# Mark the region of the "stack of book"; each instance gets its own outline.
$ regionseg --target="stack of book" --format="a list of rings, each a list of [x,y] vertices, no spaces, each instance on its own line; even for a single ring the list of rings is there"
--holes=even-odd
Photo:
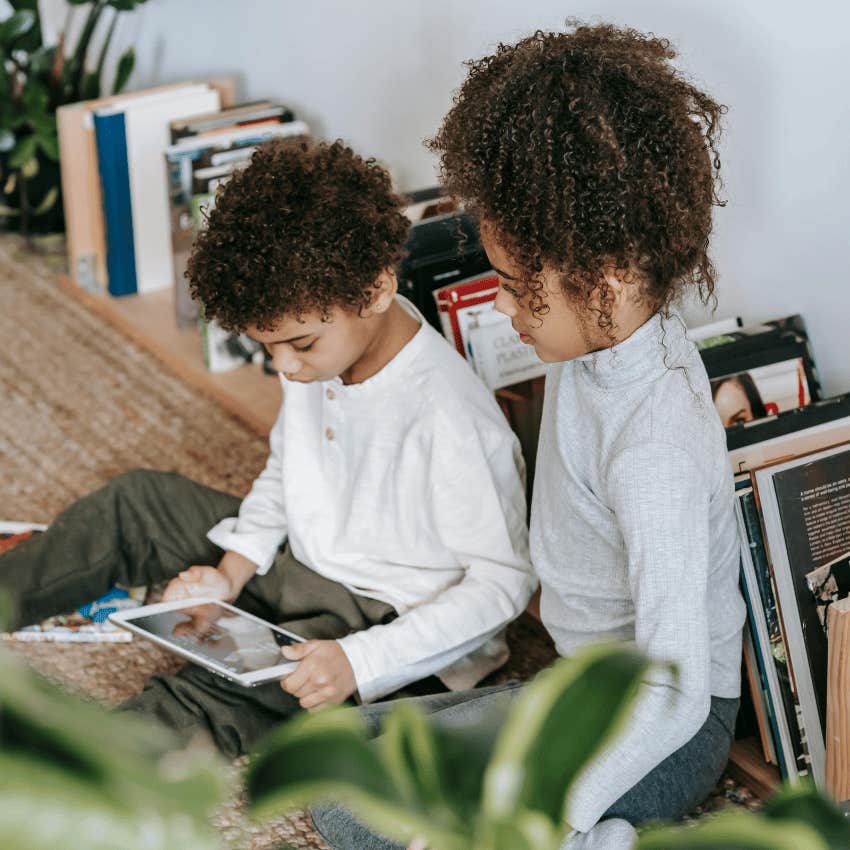
[[[194,198],[212,193],[218,183],[249,157],[256,144],[277,135],[299,136],[307,133],[305,124],[295,121],[291,110],[265,100],[233,106],[231,80],[179,83],[60,107],[57,114],[70,276],[86,290],[120,295],[149,292],[170,287],[182,278],[196,220],[202,202]]]
[[[697,341],[711,380],[715,403],[727,429],[727,445],[736,485],[736,508],[741,550],[741,581],[748,612],[743,656],[766,760],[777,764],[783,777],[793,782],[806,775],[823,787],[826,779],[827,661],[827,608],[850,594],[850,394],[822,399],[805,326],[798,315],[750,328],[729,327]]]

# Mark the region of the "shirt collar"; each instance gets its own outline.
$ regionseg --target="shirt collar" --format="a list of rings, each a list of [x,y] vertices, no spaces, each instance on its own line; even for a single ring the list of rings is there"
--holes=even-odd
[[[401,307],[410,315],[419,321],[420,327],[404,347],[386,364],[378,372],[361,382],[353,384],[345,384],[339,376],[321,383],[325,386],[333,386],[334,390],[353,396],[370,394],[377,391],[409,372],[409,367],[426,345],[427,335],[434,332],[421,313],[408,299],[401,295],[396,295],[396,299]]]
[[[576,368],[589,382],[608,389],[642,383],[648,383],[668,371],[688,365],[696,349],[687,337],[686,325],[678,311],[672,310],[668,314],[656,313],[626,339],[609,349],[590,353],[576,358]]]

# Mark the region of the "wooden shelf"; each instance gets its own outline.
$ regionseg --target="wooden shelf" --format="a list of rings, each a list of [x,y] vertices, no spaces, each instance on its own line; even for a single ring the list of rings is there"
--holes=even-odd
[[[202,359],[200,333],[196,328],[177,328],[172,290],[116,297],[88,293],[68,278],[62,278],[63,289],[158,358],[180,378],[214,399],[258,434],[267,435],[277,415],[281,400],[281,384],[275,376],[267,375],[257,364],[249,364],[229,372],[213,373],[205,369]]]
[[[780,786],[780,777],[778,768],[766,762],[758,740],[755,737],[734,741],[732,747],[729,758],[728,771],[733,778],[744,784],[759,798],[763,799],[771,795]]]

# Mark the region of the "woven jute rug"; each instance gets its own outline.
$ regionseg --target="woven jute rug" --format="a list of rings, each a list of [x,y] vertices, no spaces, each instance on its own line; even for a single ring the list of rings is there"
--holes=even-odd
[[[207,485],[242,495],[265,463],[268,442],[196,389],[183,383],[155,359],[60,288],[57,279],[64,270],[61,249],[51,254],[31,253],[16,236],[0,236],[0,432],[0,519],[48,522],[67,505],[120,473],[140,466],[179,472]],[[138,639],[130,644],[75,645],[47,644],[9,644],[36,669],[66,688],[113,706],[136,694],[153,672],[177,669],[175,658]],[[304,812],[259,825],[245,819],[236,781],[232,797],[215,818],[226,847],[262,850],[281,847],[326,848]],[[553,660],[555,651],[539,624],[524,616],[509,629],[509,642],[515,651],[509,664],[489,681],[529,677]],[[752,794],[726,777],[704,809],[731,804],[752,804]]]

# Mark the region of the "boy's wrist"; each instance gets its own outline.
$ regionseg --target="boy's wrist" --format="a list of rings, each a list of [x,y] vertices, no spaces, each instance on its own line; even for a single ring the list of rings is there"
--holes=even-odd
[[[219,572],[226,580],[229,586],[229,591],[227,601],[232,602],[238,597],[243,587],[256,573],[257,565],[237,552],[227,551],[218,565]]]

